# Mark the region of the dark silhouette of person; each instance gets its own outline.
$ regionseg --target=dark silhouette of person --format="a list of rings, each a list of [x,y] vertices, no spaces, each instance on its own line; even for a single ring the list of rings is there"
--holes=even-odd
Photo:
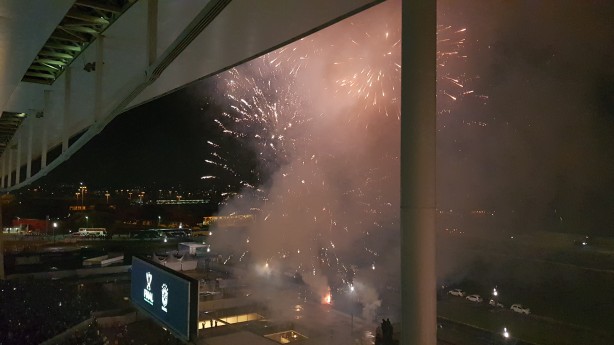
[[[376,329],[375,341],[375,345],[383,345],[383,332],[382,330],[383,322],[382,325],[378,326]]]
[[[382,344],[385,345],[393,345],[393,327],[389,319],[385,319],[387,320],[382,320],[382,336],[383,340]]]

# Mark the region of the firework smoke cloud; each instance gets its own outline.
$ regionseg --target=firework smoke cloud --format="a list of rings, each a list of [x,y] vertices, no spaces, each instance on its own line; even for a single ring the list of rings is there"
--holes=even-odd
[[[400,72],[400,1],[389,1],[217,76],[221,113],[213,119],[221,134],[238,142],[257,157],[256,169],[259,178],[256,184],[243,183],[241,193],[230,194],[221,215],[248,209],[257,210],[256,221],[250,227],[246,236],[235,249],[237,257],[247,250],[254,267],[267,267],[282,272],[299,272],[317,292],[344,290],[356,277],[361,279],[361,289],[368,298],[368,314],[372,317],[379,303],[376,291],[384,286],[387,277],[396,275],[398,259],[399,162]],[[236,177],[240,164],[222,152],[217,143],[211,143],[213,155],[207,162],[214,170],[222,170]],[[237,176],[240,181],[249,181],[248,177]],[[218,180],[212,173],[206,180]]]

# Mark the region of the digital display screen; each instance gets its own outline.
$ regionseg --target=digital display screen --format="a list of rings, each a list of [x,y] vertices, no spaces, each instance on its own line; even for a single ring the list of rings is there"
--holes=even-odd
[[[189,341],[191,333],[196,333],[197,321],[197,287],[198,282],[180,273],[167,268],[163,266],[134,256],[132,260],[131,283],[131,296],[132,302],[145,311],[181,338]]]

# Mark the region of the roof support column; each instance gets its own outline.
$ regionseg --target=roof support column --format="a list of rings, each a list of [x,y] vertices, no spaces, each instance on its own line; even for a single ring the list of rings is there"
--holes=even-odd
[[[147,23],[147,59],[148,57],[147,65],[150,66],[154,64],[156,60],[157,56],[157,35],[158,29],[157,25],[158,19],[158,0],[149,0],[147,6],[148,6],[147,11],[148,18]]]
[[[30,117],[27,118],[28,134],[27,160],[26,175],[26,179],[29,179],[31,177],[32,167],[32,160],[33,144],[34,118]]]
[[[101,120],[104,113],[102,107],[103,85],[104,63],[104,36],[100,35],[96,40],[96,66],[95,73],[96,71],[95,80],[95,99],[94,122],[95,123]]]
[[[47,165],[48,138],[48,128],[50,124],[51,112],[51,90],[44,90],[44,106],[42,122],[43,122],[42,128],[41,145],[41,170],[45,168]]]
[[[22,131],[18,131],[16,141],[17,139],[16,164],[16,174],[15,183],[18,184],[20,183],[21,160],[22,148]]]
[[[0,164],[1,164],[0,177],[0,188],[5,188],[5,178],[6,172],[5,155],[3,155]]]
[[[12,144],[12,143],[10,140],[7,146],[8,154],[8,185],[9,187],[12,186],[12,167],[13,153],[13,149],[11,148]]]
[[[402,92],[401,107],[402,111],[401,130],[401,269],[402,295],[402,326],[401,332],[403,345],[436,345],[436,326],[435,223],[436,201],[435,187],[436,119],[435,83],[436,59],[436,0],[412,0],[402,2]]]
[[[61,119],[60,129],[62,144],[62,152],[64,152],[68,149],[69,139],[69,132],[67,126],[68,121],[70,117],[71,103],[71,91],[72,93],[71,84],[71,67],[67,67],[64,73],[64,96],[63,113]]]
[[[8,161],[9,157],[9,147],[7,143],[7,147],[6,147],[2,157],[4,170],[3,179],[3,183],[5,187],[9,187],[10,186],[8,182],[8,176],[10,173],[10,165]]]

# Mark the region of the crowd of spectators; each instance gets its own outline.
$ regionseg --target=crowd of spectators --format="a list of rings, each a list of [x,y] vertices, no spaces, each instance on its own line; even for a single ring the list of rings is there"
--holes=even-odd
[[[95,287],[76,282],[71,282],[48,280],[0,280],[0,345],[11,344],[39,344],[90,318],[92,312],[101,309],[101,300],[98,296],[99,292]],[[81,336],[88,339],[93,334],[85,333]],[[75,338],[77,344],[80,338]]]
[[[104,345],[109,343],[101,333],[101,332],[98,326],[95,321],[91,322],[86,329],[82,331],[81,330],[77,331],[72,334],[66,339],[62,341],[57,343],[57,345]]]
[[[106,335],[105,339],[111,345],[180,345],[184,343],[169,332],[163,329],[152,321],[150,320],[141,320],[126,325],[122,325],[111,327],[107,327],[102,331]],[[69,345],[73,344],[65,344]]]

